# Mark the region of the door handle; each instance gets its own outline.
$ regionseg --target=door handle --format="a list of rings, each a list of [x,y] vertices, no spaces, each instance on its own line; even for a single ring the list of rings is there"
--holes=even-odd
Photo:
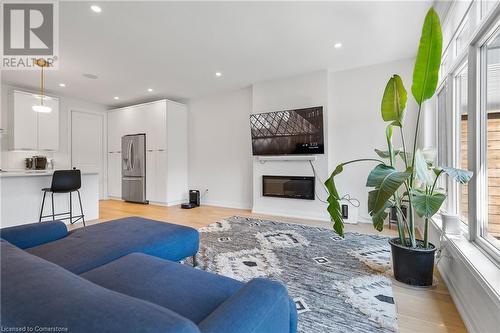
[[[130,140],[128,144],[127,161],[127,170],[129,171],[131,170],[131,166],[130,159],[131,159],[130,148],[132,143]]]
[[[130,169],[133,169],[134,165],[133,147],[133,141],[131,141],[130,146]]]

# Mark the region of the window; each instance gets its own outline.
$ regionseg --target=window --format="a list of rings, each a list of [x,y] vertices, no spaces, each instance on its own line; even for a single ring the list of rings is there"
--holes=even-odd
[[[441,182],[440,186],[445,188],[448,194],[448,199],[443,206],[443,210],[458,214],[463,222],[468,225],[469,238],[488,253],[495,260],[500,262],[500,13],[500,7],[490,6],[490,3],[482,2],[481,18],[470,11],[464,15],[462,24],[457,29],[449,44],[453,54],[448,50],[443,54],[440,72],[440,86],[436,93],[437,119],[436,133],[438,153],[438,164],[452,166],[456,168],[474,170],[474,176],[470,184],[460,185],[453,181]],[[486,8],[489,12],[487,21],[483,19]]]
[[[449,109],[449,87],[448,80],[445,80],[438,91],[437,96],[437,120],[438,124],[437,129],[437,166],[450,166],[448,154],[452,152],[448,149],[451,136],[450,128],[451,130],[450,121],[451,119]],[[438,186],[448,192],[449,192],[449,183],[445,177],[441,177],[438,182]],[[444,203],[442,207],[446,212],[452,212],[453,208],[450,204],[451,200],[447,199]]]
[[[448,70],[448,51],[445,51],[443,55],[442,56],[442,60],[441,62],[439,76],[440,80],[444,80],[442,79],[445,78]]]
[[[447,127],[448,122],[446,118],[447,112],[447,107],[446,109],[447,101],[448,83],[445,81],[442,86],[437,95],[438,124],[437,135],[438,148],[437,161],[438,165],[448,165],[447,152],[448,141],[447,134]]]
[[[470,26],[468,18],[466,18],[460,29],[455,41],[455,55],[458,56],[465,48],[467,44],[470,34]]]
[[[482,111],[481,115],[482,125],[481,161],[485,163],[486,174],[483,189],[486,200],[482,209],[486,212],[483,216],[479,230],[480,236],[495,248],[500,249],[500,27],[496,30],[481,47],[482,64],[480,72],[483,77],[481,81],[481,97]]]
[[[481,17],[484,18],[488,15],[497,3],[497,1],[495,0],[483,0],[481,6]]]
[[[457,72],[454,78],[455,92],[454,101],[455,133],[455,167],[462,169],[468,169],[468,69],[467,65],[463,65]],[[457,212],[463,222],[467,223],[468,219],[468,184],[461,185],[453,184],[457,187],[456,192],[457,193],[456,200]]]

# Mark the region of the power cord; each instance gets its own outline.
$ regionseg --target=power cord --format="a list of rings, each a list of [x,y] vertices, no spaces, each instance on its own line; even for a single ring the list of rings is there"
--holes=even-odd
[[[321,186],[325,191],[328,196],[330,194],[324,185],[324,182],[318,174],[314,165],[310,159],[309,163],[312,169],[314,177],[320,181],[321,182],[320,184]],[[350,194],[346,194],[340,198],[342,199],[340,200],[344,200],[348,202],[353,206],[355,207],[359,207],[360,206],[360,202],[359,200],[355,198],[351,198]],[[328,203],[328,201],[321,199],[315,191],[315,195],[318,200],[324,203]]]
[[[326,188],[324,187],[324,183],[322,179],[321,179],[317,173],[315,168],[314,165],[310,159],[309,162],[309,163],[312,169],[315,179],[319,179],[320,183],[321,181],[321,186],[325,191],[328,195],[328,192]],[[320,202],[327,203],[328,205],[328,201],[321,199],[315,189],[315,196]]]

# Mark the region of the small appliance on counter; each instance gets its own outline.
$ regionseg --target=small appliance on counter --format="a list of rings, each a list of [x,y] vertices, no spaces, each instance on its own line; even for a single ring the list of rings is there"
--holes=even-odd
[[[185,209],[189,209],[194,208],[200,206],[200,191],[198,190],[189,190],[189,201],[190,202],[181,204],[181,208]]]
[[[47,158],[44,156],[33,156],[33,157],[25,159],[25,168],[29,170],[45,170],[47,167]]]

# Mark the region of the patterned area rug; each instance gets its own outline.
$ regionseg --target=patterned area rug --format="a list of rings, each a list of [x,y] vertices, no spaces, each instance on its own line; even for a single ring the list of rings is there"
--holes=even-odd
[[[390,268],[390,248],[385,237],[347,233],[345,239],[341,239],[330,229],[242,217],[232,217],[200,229],[200,251],[198,257],[200,268],[244,281],[257,277],[267,277],[284,283],[295,302],[299,313],[298,330],[303,333],[326,332],[388,332],[397,331],[396,311],[390,279],[383,273]]]

